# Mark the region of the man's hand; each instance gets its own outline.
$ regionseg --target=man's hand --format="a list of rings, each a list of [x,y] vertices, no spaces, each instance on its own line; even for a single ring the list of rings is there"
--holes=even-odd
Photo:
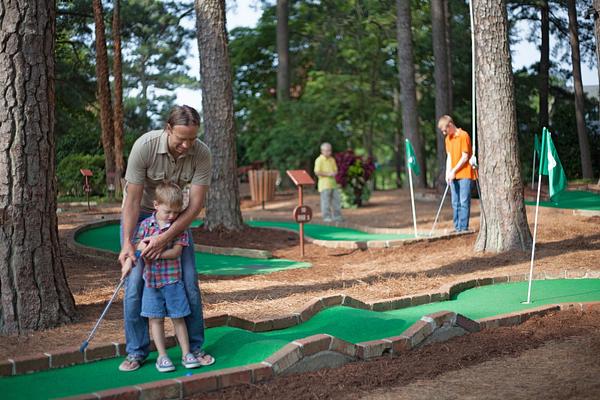
[[[118,259],[124,269],[126,263],[128,259],[131,259],[134,263],[136,259],[135,252],[135,248],[133,244],[129,241],[125,241],[122,248],[120,253]]]
[[[147,260],[155,260],[159,258],[163,252],[167,244],[163,239],[162,235],[153,236],[144,240],[146,246],[141,253],[141,257]]]
[[[121,281],[123,279],[129,274],[133,267],[134,263],[133,259],[131,258],[127,258],[123,264],[121,270],[122,273],[121,277]]]
[[[455,178],[455,172],[452,170],[450,170],[446,175],[446,180],[447,184],[451,184],[452,182]]]

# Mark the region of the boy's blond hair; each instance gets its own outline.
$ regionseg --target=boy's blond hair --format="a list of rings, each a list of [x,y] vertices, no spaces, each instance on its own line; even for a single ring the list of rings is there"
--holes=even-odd
[[[163,182],[156,187],[155,194],[155,199],[158,204],[163,204],[181,209],[183,205],[183,193],[179,186],[172,182]]]
[[[442,132],[450,123],[454,124],[454,122],[451,116],[447,115],[443,115],[443,116],[439,118],[437,126]]]

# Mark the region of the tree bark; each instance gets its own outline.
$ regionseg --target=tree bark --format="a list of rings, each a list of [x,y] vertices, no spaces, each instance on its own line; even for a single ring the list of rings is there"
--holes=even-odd
[[[52,0],[16,0],[0,6],[0,118],[0,334],[12,334],[47,328],[71,321],[75,311],[74,301],[68,286],[60,254],[56,212],[57,190],[55,173],[54,88],[55,5]]]
[[[290,94],[290,79],[289,56],[289,27],[288,23],[289,13],[289,4],[288,0],[277,0],[277,30],[276,37],[278,58],[277,81],[277,100],[282,101],[289,100]]]
[[[121,33],[120,10],[120,0],[114,0],[112,28],[114,47],[113,65],[114,83],[114,94],[115,98],[114,107],[114,138],[115,160],[115,186],[117,195],[121,194],[121,179],[124,175],[125,167],[123,155],[124,141],[124,122],[123,99],[122,53],[121,48]]]
[[[197,17],[197,31],[200,60],[200,70],[205,139],[212,152],[213,159],[212,180],[208,196],[205,227],[210,230],[219,230],[238,231],[244,227],[240,209],[239,185],[237,180],[236,151],[236,137],[234,115],[232,81],[231,67],[229,62],[224,0],[195,0],[195,6]]]
[[[102,133],[101,137],[105,158],[105,171],[108,185],[112,182],[107,178],[115,173],[114,132],[111,95],[110,91],[108,57],[107,53],[105,33],[104,16],[101,0],[93,0],[93,7],[95,26],[96,60],[97,91],[100,108],[101,129]]]
[[[446,36],[447,65],[447,78],[449,83],[448,88],[448,101],[449,113],[451,114],[453,110],[453,90],[452,83],[453,85],[452,70],[452,49],[451,26],[451,11],[450,7],[449,0],[444,0],[444,7],[446,22],[445,20]]]
[[[568,0],[567,3],[569,19],[569,34],[571,49],[572,68],[573,74],[575,101],[577,132],[579,141],[580,155],[582,170],[582,177],[585,179],[592,179],[593,175],[588,135],[587,136],[584,114],[584,95],[582,81],[578,31],[577,14],[575,0]]]
[[[479,158],[480,164],[479,177],[485,214],[485,218],[481,217],[480,230],[474,248],[479,251],[500,252],[514,250],[524,250],[530,248],[532,240],[527,221],[523,195],[523,187],[519,157],[513,79],[510,54],[508,44],[508,26],[505,4],[496,0],[474,0],[474,24],[476,51],[476,80],[477,122],[479,137]]]
[[[447,31],[446,26],[447,19],[445,14],[446,4],[446,0],[431,0],[432,31],[434,62],[435,96],[435,110],[437,154],[438,173],[434,183],[435,187],[443,189],[446,185],[445,178],[445,174],[446,154],[444,136],[437,127],[437,120],[443,115],[450,114],[450,86],[449,75],[447,68],[449,64],[448,43],[446,35]]]
[[[426,173],[423,146],[424,146],[422,137],[419,131],[414,62],[411,26],[411,19],[410,0],[397,0],[397,30],[398,52],[398,62],[402,112],[402,124],[405,137],[409,139],[414,148],[421,173],[419,176],[415,176],[413,182],[416,187],[426,187]]]
[[[594,22],[594,32],[596,48],[596,59],[598,67],[597,69],[599,80],[600,82],[600,0],[593,0],[594,16],[593,14]],[[598,98],[598,102],[600,102],[600,89],[597,94]],[[599,114],[598,119],[600,122],[600,104],[599,107]],[[600,186],[600,179],[598,183]]]
[[[393,106],[397,117],[396,130],[394,136],[394,159],[396,175],[396,183],[398,188],[402,188],[403,184],[401,176],[404,170],[404,148],[402,138],[402,134],[400,116],[401,112],[400,95],[398,88],[394,88],[393,95]]]
[[[550,28],[549,19],[549,6],[547,0],[542,0],[540,4],[541,18],[541,40],[540,53],[539,76],[539,131],[541,134],[543,127],[548,127],[549,121],[549,108],[548,104],[549,92],[550,46],[549,39]]]

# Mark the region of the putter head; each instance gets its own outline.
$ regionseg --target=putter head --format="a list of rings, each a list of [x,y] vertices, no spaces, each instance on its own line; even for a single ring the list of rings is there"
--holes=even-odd
[[[84,341],[80,347],[79,351],[82,353],[83,353],[88,346],[89,344],[88,340]]]

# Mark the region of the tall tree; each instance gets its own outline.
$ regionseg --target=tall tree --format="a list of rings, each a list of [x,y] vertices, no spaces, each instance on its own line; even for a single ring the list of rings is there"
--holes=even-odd
[[[592,179],[593,175],[590,150],[584,115],[584,96],[581,71],[581,65],[578,30],[577,13],[575,0],[567,0],[567,4],[569,21],[569,34],[571,49],[571,54],[573,77],[577,130],[579,142],[581,164],[582,170],[582,177],[585,179]]]
[[[446,35],[449,30],[446,25],[448,20],[446,15],[447,7],[447,0],[431,0],[432,31],[434,62],[435,94],[435,120],[437,121],[442,115],[451,114],[451,109],[450,74],[448,70],[449,65],[449,41]],[[438,173],[434,183],[438,187],[445,187],[445,171],[446,155],[444,137],[436,126],[437,159]]]
[[[596,56],[596,63],[599,67],[597,69],[598,76],[600,82],[600,0],[593,0],[592,11],[592,15],[594,22],[594,32]],[[600,103],[600,92],[598,95],[598,100]],[[600,107],[598,107],[599,113],[599,121],[600,119]]]
[[[540,61],[539,66],[539,90],[539,133],[543,127],[549,127],[549,107],[548,103],[549,93],[550,46],[549,38],[550,34],[549,5],[547,0],[540,0],[541,27]]]
[[[402,124],[405,137],[410,140],[415,150],[421,172],[420,176],[416,176],[414,182],[417,187],[426,187],[426,173],[424,159],[424,146],[423,139],[420,133],[419,128],[416,91],[415,72],[413,50],[411,27],[411,17],[410,0],[396,0],[397,10],[397,30],[398,52],[398,63],[400,86],[402,113]]]
[[[197,20],[197,32],[200,61],[200,70],[205,140],[213,155],[212,181],[208,195],[206,211],[206,228],[210,230],[220,230],[237,231],[244,228],[240,208],[240,201],[236,161],[236,140],[231,69],[228,52],[228,41],[226,27],[225,0],[196,0],[195,5]]]
[[[288,23],[289,13],[289,4],[288,0],[277,0],[277,30],[276,37],[278,58],[277,79],[277,97],[278,101],[284,101],[289,99],[290,85],[289,49],[289,27]]]
[[[0,292],[0,334],[11,334],[46,328],[72,320],[75,310],[74,300],[69,289],[60,255],[56,210],[54,107],[55,2],[51,0],[17,0],[1,6],[2,18],[0,56],[0,80],[2,87],[0,114]]]
[[[477,121],[479,141],[480,180],[485,215],[481,219],[480,229],[475,246],[475,250],[497,252],[513,250],[524,250],[531,246],[531,235],[528,227],[523,195],[523,187],[518,149],[516,113],[512,71],[508,40],[508,24],[505,4],[496,0],[473,0],[476,52],[476,81]]]
[[[114,147],[115,145],[111,95],[109,79],[109,71],[105,32],[104,18],[104,14],[101,0],[93,0],[93,9],[95,25],[96,63],[97,87],[97,92],[100,108],[101,136],[105,159],[105,170],[107,177],[107,182],[109,182],[108,176],[115,178],[115,158]]]
[[[121,39],[120,2],[120,0],[114,0],[112,27],[113,43],[114,47],[113,62],[114,88],[114,110],[113,119],[114,125],[115,171],[115,188],[119,194],[121,190],[120,178],[124,175],[125,167],[123,155],[124,139],[124,122],[123,99],[123,85],[122,62]]]

